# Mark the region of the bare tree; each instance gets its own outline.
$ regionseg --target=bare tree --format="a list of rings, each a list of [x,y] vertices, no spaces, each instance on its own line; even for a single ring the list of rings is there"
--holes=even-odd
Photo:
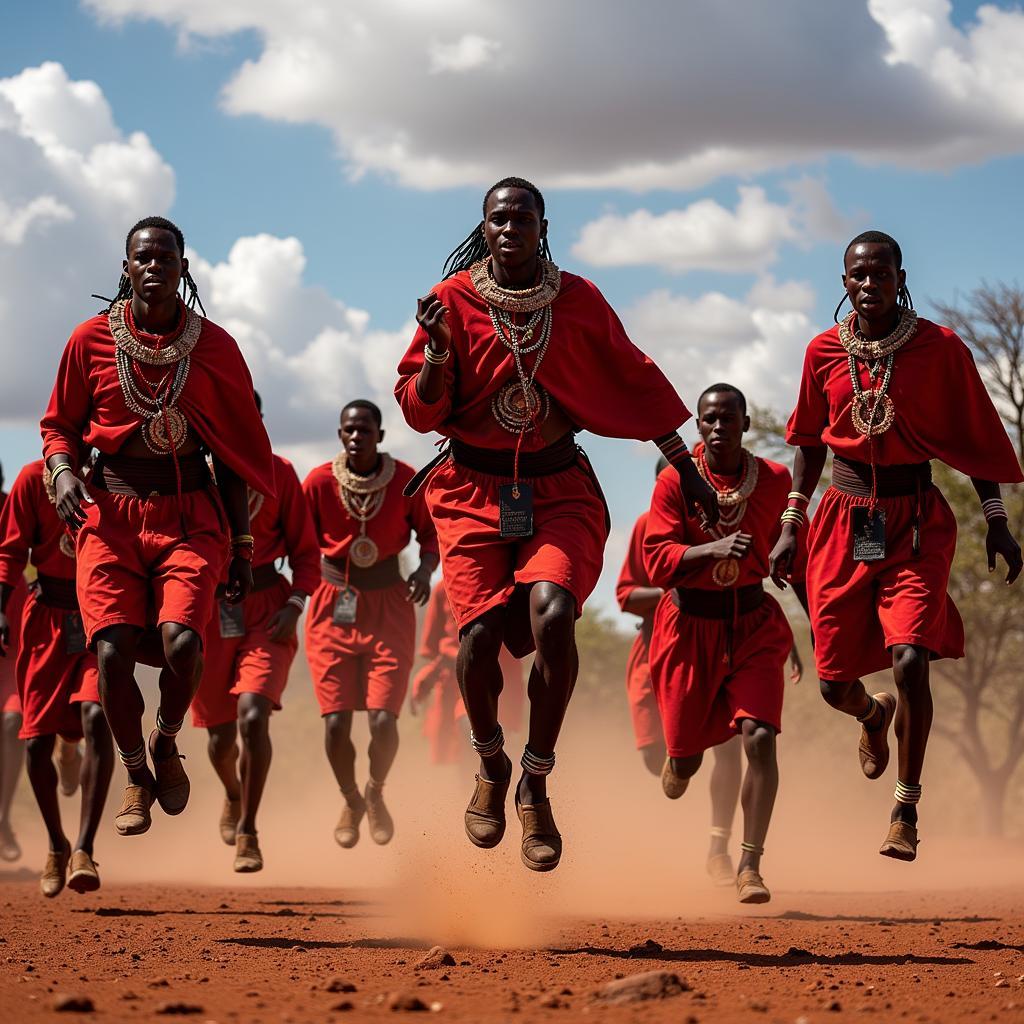
[[[1024,756],[1024,588],[1019,581],[1012,589],[987,573],[984,543],[986,526],[970,481],[939,466],[936,476],[957,517],[960,529],[957,554],[950,580],[950,591],[963,616],[967,640],[966,657],[958,662],[935,662],[936,732],[952,744],[977,781],[986,831],[994,836],[1004,834],[1007,792]],[[1024,292],[1017,285],[983,285],[957,305],[934,304],[940,320],[956,331],[972,351],[979,369],[1001,413],[1019,458],[1024,454]],[[1010,520],[1018,536],[1024,523],[1024,496],[1018,486],[1004,495]]]

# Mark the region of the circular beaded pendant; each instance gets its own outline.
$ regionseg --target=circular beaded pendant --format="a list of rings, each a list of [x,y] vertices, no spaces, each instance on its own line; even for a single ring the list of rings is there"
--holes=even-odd
[[[544,389],[535,383],[529,383],[525,389],[519,380],[509,380],[499,391],[492,401],[492,413],[499,424],[511,433],[517,433],[531,428],[537,422],[541,422],[547,417],[549,409],[549,397]]]
[[[184,415],[174,406],[169,406],[147,419],[143,427],[143,438],[148,447],[156,453],[163,454],[178,450],[187,438],[188,423]]]
[[[75,543],[72,537],[65,532],[61,537],[59,543],[59,551],[65,556],[71,559],[76,559],[76,554]]]
[[[363,535],[354,539],[350,547],[349,553],[352,564],[360,568],[367,568],[375,564],[379,557],[379,550],[377,544],[369,537]]]
[[[740,568],[738,560],[733,558],[726,558],[717,561],[712,571],[712,578],[715,583],[722,587],[728,587],[734,585],[740,576]]]
[[[895,413],[894,403],[887,394],[869,390],[855,395],[851,407],[851,417],[854,428],[863,436],[877,436],[885,433],[892,425]]]

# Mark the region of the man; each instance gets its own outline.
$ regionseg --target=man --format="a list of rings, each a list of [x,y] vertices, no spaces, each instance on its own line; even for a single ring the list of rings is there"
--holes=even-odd
[[[23,468],[0,515],[0,651],[7,647],[12,633],[6,611],[30,559],[37,577],[21,615],[17,676],[23,714],[21,738],[27,741],[28,775],[49,837],[49,853],[39,884],[44,897],[56,897],[66,884],[76,892],[92,892],[101,886],[93,855],[94,841],[108,792],[113,766],[112,739],[100,705],[96,659],[86,648],[75,588],[76,565],[73,544],[56,512],[50,474],[41,459]],[[63,832],[58,796],[58,774],[52,760],[57,737],[76,742],[85,736],[85,753],[81,768],[81,819],[79,835],[73,847]]]
[[[167,814],[179,814],[186,806],[190,787],[174,741],[199,682],[203,641],[228,553],[226,597],[241,602],[253,585],[246,485],[269,497],[275,493],[270,445],[255,403],[248,370],[234,339],[191,308],[198,298],[188,267],[181,230],[165,218],[151,217],[137,223],[127,234],[121,282],[109,310],[77,326],[66,346],[42,428],[44,456],[54,482],[58,514],[76,537],[78,596],[89,649],[97,652],[102,704],[129,780],[114,826],[122,836],[148,831],[154,799]],[[161,667],[156,728],[145,742],[142,730],[143,698],[133,676],[138,659]],[[87,483],[75,475],[82,442],[100,450]],[[203,454],[211,452],[217,476],[214,486]],[[188,305],[176,295],[182,280],[189,295]]]
[[[232,605],[222,597],[207,630],[205,661],[200,685],[191,709],[193,725],[209,730],[209,758],[224,786],[226,797],[218,828],[224,843],[235,846],[234,870],[243,874],[262,870],[263,860],[257,837],[256,817],[269,769],[272,753],[269,726],[271,712],[279,709],[297,647],[297,624],[307,599],[319,583],[319,550],[306,499],[292,464],[277,454],[273,455],[276,497],[267,498],[256,492],[249,493],[249,518],[253,539],[253,589],[243,605]],[[287,557],[292,580],[278,572],[275,562]],[[262,403],[257,393],[256,404],[262,413]],[[241,757],[236,740],[241,736]]]
[[[649,660],[649,646],[655,611],[664,593],[661,587],[652,586],[643,559],[643,544],[649,512],[644,511],[634,525],[616,587],[616,595],[621,611],[640,617],[627,664],[627,693],[636,743],[646,768],[653,775],[660,776],[666,756],[665,742],[657,700],[652,684]],[[711,821],[709,849],[706,864],[708,873],[716,884],[731,887],[735,882],[735,871],[727,849],[739,796],[742,774],[740,742],[737,738],[714,747],[714,764],[709,783],[711,799]],[[656,476],[669,466],[667,460],[659,458],[656,469]]]
[[[956,520],[931,478],[930,460],[937,459],[970,477],[988,523],[986,546],[990,573],[1001,555],[1008,565],[1007,585],[1015,581],[1022,568],[1021,549],[1009,530],[999,484],[1021,482],[1020,463],[968,349],[953,332],[915,315],[897,241],[880,231],[858,234],[845,250],[843,284],[854,310],[841,322],[812,340],[807,350],[798,401],[787,428],[787,442],[797,448],[794,464],[794,497],[772,558],[772,577],[782,576],[792,564],[803,506],[820,479],[829,448],[834,454],[832,481],[817,510],[809,536],[807,584],[817,666],[824,700],[861,723],[860,764],[868,779],[880,778],[889,762],[888,727],[895,717],[899,761],[894,808],[881,855],[910,862],[916,858],[921,775],[932,715],[928,662],[935,658],[964,656],[963,623],[946,590],[956,542]],[[900,700],[885,692],[869,696],[859,677],[892,667]]]
[[[7,618],[9,625],[10,642],[4,657],[0,657],[0,860],[11,862],[20,859],[21,851],[10,822],[10,809],[23,766],[23,743],[19,737],[22,721],[22,711],[17,687],[15,666],[18,650],[17,641],[20,628],[20,611],[25,595],[24,578],[15,581],[15,591],[8,604]],[[0,465],[0,516],[9,497],[3,489],[3,471]]]
[[[689,414],[662,372],[630,342],[614,312],[591,282],[560,271],[549,258],[544,202],[539,189],[521,178],[506,178],[485,193],[482,220],[446,262],[446,279],[417,303],[418,330],[400,366],[396,394],[409,425],[421,432],[440,431],[450,443],[431,467],[425,497],[437,526],[449,596],[460,631],[459,680],[481,764],[476,787],[465,817],[467,837],[481,849],[497,846],[505,832],[505,800],[513,775],[497,713],[501,676],[497,658],[503,642],[518,658],[537,650],[529,684],[530,726],[515,802],[523,833],[520,858],[529,870],[550,871],[560,862],[562,846],[547,793],[547,778],[554,766],[557,741],[578,671],[574,624],[600,573],[608,527],[606,507],[589,464],[574,442],[574,431],[584,428],[603,435],[655,441],[680,471],[682,489],[714,519],[718,512],[677,431]]]
[[[402,490],[413,476],[412,468],[379,450],[384,437],[380,409],[373,403],[359,398],[343,407],[338,434],[343,449],[333,460],[314,469],[303,482],[322,556],[322,581],[313,595],[305,627],[306,653],[325,726],[325,750],[345,802],[333,837],[345,849],[358,843],[362,818],[366,814],[371,838],[381,846],[391,841],[395,827],[383,797],[384,784],[399,747],[397,719],[405,697],[414,657],[416,624],[413,604],[424,604],[429,598],[431,576],[438,563],[436,532],[422,500],[406,498]],[[367,710],[370,734],[368,780],[363,794],[357,784],[351,730],[353,711]],[[408,544],[414,530],[420,550],[420,565],[405,579],[400,571],[399,554]]]
[[[748,766],[742,789],[744,836],[736,883],[740,903],[766,903],[771,895],[760,874],[760,863],[778,786],[776,736],[781,729],[785,663],[793,645],[792,631],[779,604],[762,589],[771,549],[780,532],[779,519],[792,484],[786,468],[750,454],[741,443],[750,423],[743,394],[732,385],[721,383],[710,386],[698,399],[698,426],[702,441],[694,453],[698,468],[715,493],[722,512],[717,526],[707,528],[683,506],[674,469],[662,471],[655,486],[644,542],[644,561],[652,583],[666,589],[655,614],[650,647],[651,674],[665,732],[668,756],[662,775],[663,790],[672,800],[681,797],[700,765],[706,750],[741,734]],[[792,585],[803,601],[800,565]]]

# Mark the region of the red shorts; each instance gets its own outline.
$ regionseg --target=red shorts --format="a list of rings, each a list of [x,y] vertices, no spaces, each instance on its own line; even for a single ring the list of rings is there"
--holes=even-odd
[[[19,736],[24,739],[58,734],[69,740],[77,740],[83,736],[79,704],[87,702],[100,703],[96,657],[87,651],[68,654],[68,617],[79,614],[45,605],[35,593],[30,593],[22,615],[21,646],[17,662],[18,689],[21,697],[23,720]]]
[[[6,614],[8,619],[10,634],[6,656],[0,657],[0,714],[21,714],[22,710],[17,683],[16,663],[20,647],[20,632],[24,603],[27,596],[27,588],[23,578],[14,589],[9,599]]]
[[[958,612],[946,589],[956,545],[956,520],[939,489],[932,487],[922,496],[920,554],[912,553],[912,520],[916,497],[881,498],[878,505],[885,511],[886,558],[877,562],[854,562],[850,508],[867,505],[869,501],[828,488],[815,514],[808,538],[807,586],[818,676],[823,680],[849,681],[892,666],[890,648],[901,643],[924,647],[938,657],[961,658],[964,654],[964,628]]]
[[[339,588],[323,581],[311,598],[305,629],[305,650],[322,715],[352,710],[387,710],[398,716],[405,698],[416,647],[416,621],[414,607],[407,597],[409,588],[404,581],[383,589],[358,591],[357,618],[354,625],[337,625],[331,620]]]
[[[92,649],[97,633],[110,626],[127,624],[141,628],[171,622],[182,624],[203,636],[215,607],[215,590],[225,568],[229,552],[226,520],[215,488],[184,493],[180,507],[176,496],[135,497],[108,493],[94,486],[89,490],[96,504],[84,506],[88,518],[77,534],[77,591],[89,645]],[[187,540],[182,538],[182,522],[188,530]]]
[[[785,665],[793,640],[790,626],[779,604],[768,594],[759,608],[739,617],[732,632],[732,657],[728,658],[728,633],[726,621],[698,617],[680,612],[670,591],[663,597],[656,610],[650,648],[650,662],[653,685],[661,717],[669,757],[691,757],[727,740],[739,731],[741,719],[754,719],[781,731]]]
[[[533,480],[534,536],[521,540],[499,537],[498,487],[506,481],[457,466],[449,459],[432,474],[426,486],[426,501],[438,533],[445,584],[453,614],[460,629],[495,607],[507,604],[517,585],[546,581],[564,588],[575,596],[578,615],[598,582],[607,535],[605,506],[589,474],[579,464],[559,473]]]
[[[642,749],[663,742],[663,733],[658,705],[652,684],[648,646],[643,631],[638,631],[631,648],[627,664],[627,692],[637,749]]]
[[[267,633],[267,622],[287,603],[292,587],[283,575],[273,586],[250,594],[243,605],[245,636],[222,638],[219,605],[207,629],[203,676],[191,708],[193,727],[208,728],[233,722],[237,714],[237,697],[243,693],[255,693],[267,698],[277,711],[281,709],[281,699],[288,680],[289,671],[297,650],[297,638],[287,643],[272,642]]]

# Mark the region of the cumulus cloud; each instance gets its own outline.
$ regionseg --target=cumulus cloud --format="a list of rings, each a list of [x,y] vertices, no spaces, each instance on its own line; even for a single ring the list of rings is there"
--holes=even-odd
[[[822,184],[808,178],[790,184],[791,201],[787,205],[770,201],[762,187],[754,186],[739,187],[739,200],[735,210],[728,210],[713,199],[701,199],[683,208],[656,215],[643,208],[626,215],[609,213],[585,225],[572,251],[576,257],[596,266],[654,265],[675,273],[701,269],[729,272],[758,271],[775,262],[782,242],[808,243],[841,235],[847,221],[836,211]]]
[[[637,6],[610,0],[521,0],[513,20],[501,6],[459,0],[348,0],[310,0],[298,6],[287,0],[151,0],[86,0],[86,5],[106,20],[156,19],[184,36],[211,38],[249,30],[262,39],[262,52],[239,67],[223,92],[228,111],[325,126],[332,132],[351,175],[379,172],[416,189],[487,184],[508,173],[524,173],[550,186],[694,189],[725,174],[744,176],[837,153],[919,167],[948,167],[1020,150],[1024,140],[1024,11],[984,5],[964,30],[952,24],[948,0],[820,0],[814,4],[656,0]]]

